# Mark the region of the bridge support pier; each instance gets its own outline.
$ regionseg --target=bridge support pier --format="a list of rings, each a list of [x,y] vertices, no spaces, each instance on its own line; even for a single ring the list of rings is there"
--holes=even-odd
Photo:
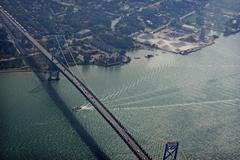
[[[56,65],[51,62],[50,61],[49,68],[49,74],[48,81],[56,81],[60,80],[60,72],[58,68],[57,69]],[[52,57],[52,62],[54,59],[55,57],[57,60],[61,60],[60,59],[59,53],[55,52],[57,53],[54,53]]]
[[[180,142],[167,142],[166,146],[165,144],[165,149],[164,153],[163,160],[176,160],[178,151],[179,143]]]
[[[58,71],[54,71],[50,70],[49,73],[48,81],[53,81],[53,80],[57,81],[60,80],[60,72]]]

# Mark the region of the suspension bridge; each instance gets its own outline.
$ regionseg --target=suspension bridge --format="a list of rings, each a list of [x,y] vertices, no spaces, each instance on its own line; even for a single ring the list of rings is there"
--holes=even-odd
[[[150,160],[151,158],[141,146],[128,131],[120,122],[104,105],[88,87],[69,69],[69,66],[67,66],[56,58],[55,58],[53,54],[49,53],[36,39],[31,36],[23,26],[18,22],[6,11],[0,6],[0,11],[1,15],[13,25],[17,31],[23,35],[32,45],[38,49],[38,51],[60,71],[72,84],[88,101],[99,113],[115,131],[121,138],[136,156],[138,159],[143,160]],[[166,146],[166,148],[165,152],[168,153],[166,159],[170,157],[171,154],[175,154],[172,152],[176,152],[177,154],[176,150],[175,150],[171,152],[167,152],[172,149],[173,144],[171,144],[171,147]],[[62,52],[61,47],[60,50]],[[176,157],[176,155],[173,156]],[[56,39],[58,42],[57,38]]]

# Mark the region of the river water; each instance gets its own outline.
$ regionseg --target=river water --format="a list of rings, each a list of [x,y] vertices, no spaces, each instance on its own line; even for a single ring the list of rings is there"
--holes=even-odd
[[[82,76],[86,80],[87,84],[103,102],[107,107],[123,124],[153,159],[161,159],[166,141],[180,141],[178,159],[240,159],[240,72],[239,68],[240,62],[240,33],[229,37],[221,37],[217,40],[216,44],[186,56],[177,55],[158,51],[149,51],[143,50],[128,54],[132,57],[132,62],[126,65],[109,68],[94,66],[82,66],[78,68]],[[10,73],[0,75],[0,115],[0,127],[1,131],[0,138],[0,156],[4,159],[111,159],[136,159],[128,148],[92,107],[87,107],[76,113],[71,111],[72,107],[88,105],[86,101],[65,78],[61,77],[61,81],[50,84],[41,83],[34,73]],[[158,54],[153,58],[147,59],[143,57],[148,53]],[[70,68],[77,73],[76,67]],[[142,59],[133,59],[137,56]]]

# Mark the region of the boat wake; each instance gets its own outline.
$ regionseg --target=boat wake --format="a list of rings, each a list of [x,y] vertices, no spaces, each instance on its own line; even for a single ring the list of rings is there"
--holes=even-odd
[[[139,107],[127,107],[113,108],[110,110],[139,110],[143,109],[144,110],[155,109],[159,109],[167,107],[179,107],[192,106],[190,107],[195,106],[202,106],[202,108],[205,104],[207,106],[212,104],[227,103],[232,103],[240,101],[240,98],[236,98],[234,99],[218,100],[214,101],[210,101],[196,102],[187,103],[177,104],[173,104],[157,106],[153,106]]]
[[[88,104],[86,105],[80,106],[83,108],[80,110],[93,110],[94,108],[92,105]]]
[[[92,105],[90,104],[85,104],[87,105],[77,106],[73,108],[72,107],[72,111],[77,112],[79,112],[83,110],[93,110],[94,109]]]

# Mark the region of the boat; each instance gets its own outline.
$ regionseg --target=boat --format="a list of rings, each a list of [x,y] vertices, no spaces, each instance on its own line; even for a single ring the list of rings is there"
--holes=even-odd
[[[140,57],[134,57],[134,59],[140,59]]]
[[[145,58],[151,58],[155,56],[151,54],[150,54],[146,55],[145,54]]]
[[[72,111],[79,112],[82,108],[82,106],[77,106],[73,108],[72,107]]]

